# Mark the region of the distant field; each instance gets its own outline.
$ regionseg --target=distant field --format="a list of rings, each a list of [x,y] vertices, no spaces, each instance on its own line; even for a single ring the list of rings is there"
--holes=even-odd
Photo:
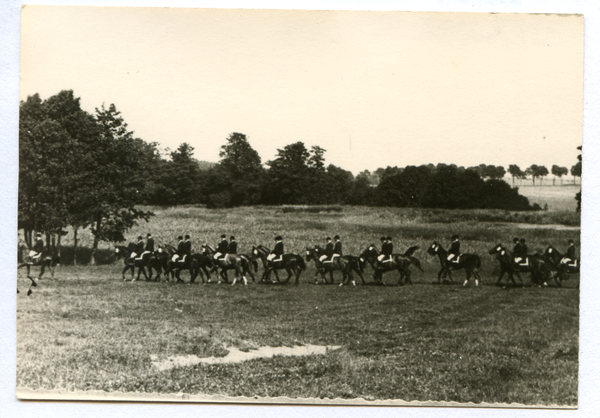
[[[347,207],[322,212],[266,207],[213,210],[191,207],[151,208],[157,215],[130,232],[129,238],[151,231],[159,242],[173,242],[178,234],[192,233],[194,248],[207,241],[215,244],[221,233],[236,235],[242,252],[257,244],[273,245],[275,234],[283,234],[287,251],[302,253],[306,245],[323,244],[327,235],[341,234],[346,254],[355,254],[383,235],[392,235],[399,253],[414,244],[422,247],[415,255],[421,260],[425,273],[413,270],[413,286],[396,287],[397,273],[384,274],[385,287],[360,284],[354,288],[312,284],[315,271],[311,263],[302,276],[300,286],[252,284],[245,286],[121,282],[122,262],[97,266],[60,266],[55,279],[42,279],[29,297],[25,296],[28,282],[21,270],[18,275],[17,318],[17,387],[85,391],[178,393],[265,397],[428,400],[470,402],[577,405],[579,303],[578,276],[571,277],[564,286],[504,288],[494,286],[499,269],[487,251],[498,242],[509,243],[513,236],[526,237],[531,251],[542,250],[551,243],[563,250],[569,237],[579,245],[579,231],[532,225],[533,219],[549,225],[563,218],[569,224],[578,223],[575,213],[506,213],[502,211],[442,211]],[[235,364],[201,364],[162,371],[153,366],[153,359],[163,360],[174,355],[225,356],[231,346],[245,351],[265,346],[295,346],[304,344],[342,346],[329,354],[252,360]],[[482,256],[482,287],[461,287],[465,272],[455,272],[456,285],[432,285],[440,264],[424,252],[434,239],[447,246],[453,233],[461,235],[462,250]],[[107,263],[112,258],[110,246],[104,244],[102,256]],[[504,222],[523,218],[531,228],[522,229],[519,223]],[[90,245],[90,236],[82,232],[83,244]],[[373,283],[368,269],[365,280]]]
[[[574,196],[581,190],[581,185],[569,185],[559,186],[561,185],[552,186],[549,181],[550,185],[539,186],[525,185],[519,186],[519,193],[529,198],[531,204],[538,203],[543,209],[547,203],[549,211],[575,211],[577,204]]]

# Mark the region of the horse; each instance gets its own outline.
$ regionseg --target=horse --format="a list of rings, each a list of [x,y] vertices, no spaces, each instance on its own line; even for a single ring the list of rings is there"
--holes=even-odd
[[[426,252],[432,256],[437,255],[440,262],[441,268],[438,274],[438,283],[440,283],[443,277],[449,276],[450,283],[452,279],[451,271],[465,268],[466,276],[463,286],[466,286],[472,275],[475,279],[475,283],[477,287],[481,279],[478,270],[482,264],[479,256],[475,254],[464,253],[459,255],[456,259],[456,261],[449,261],[447,258],[448,252],[437,242],[435,240]]]
[[[500,264],[501,271],[496,284],[499,285],[503,276],[506,273],[511,281],[517,285],[512,274],[516,274],[522,285],[525,285],[520,273],[531,273],[531,279],[532,283],[547,286],[547,282],[550,274],[550,271],[546,261],[539,254],[527,255],[527,264],[515,263],[513,254],[505,247],[501,244],[498,244],[489,250],[489,255],[495,255]]]
[[[253,256],[249,254],[245,253],[246,254],[239,254],[242,261],[243,274],[248,275],[252,278],[252,282],[255,283],[256,279],[252,271],[258,272],[258,264]],[[226,280],[226,284],[228,281],[228,277],[226,269],[223,273],[224,273]],[[210,255],[202,254],[207,258],[212,261],[212,257],[208,256]],[[210,283],[210,275],[208,281]]]
[[[235,270],[235,277],[232,283],[234,286],[241,275],[244,285],[247,285],[247,281],[244,268],[243,266],[244,260],[247,261],[237,254],[226,254],[224,258],[214,259],[214,254],[216,254],[216,250],[206,243],[202,248],[203,253],[213,258],[212,262],[216,269],[220,268],[221,270],[219,274],[227,284],[228,280],[226,273],[226,271],[231,269]]]
[[[157,275],[155,281],[160,281],[163,271],[167,271],[168,266],[168,262],[170,259],[169,255],[162,246],[159,245],[156,251],[152,253],[147,265],[148,266],[149,276],[148,280],[152,282],[153,271],[156,271]]]
[[[365,259],[371,266],[374,272],[373,276],[377,284],[383,284],[383,273],[390,271],[397,270],[400,275],[397,285],[412,284],[411,276],[411,272],[409,268],[411,264],[415,265],[421,272],[424,272],[418,259],[412,255],[420,247],[416,246],[412,246],[406,250],[404,254],[393,254],[391,261],[387,260],[380,264],[376,258],[381,254],[374,245],[370,245],[360,254],[360,259]]]
[[[561,262],[564,258],[566,256],[562,254],[552,246],[548,246],[544,253],[544,257],[548,262],[553,271],[557,273],[554,276],[556,282],[558,286],[562,286],[561,281],[568,279],[569,273],[575,274],[580,272],[580,259],[575,259],[573,264],[569,264]]]
[[[268,255],[272,252],[268,248],[260,244],[258,247],[253,247],[253,254],[261,259],[265,268],[263,275],[262,281],[269,280],[271,271],[273,271],[277,279],[277,283],[284,283],[282,284],[288,283],[293,274],[295,277],[295,284],[298,285],[300,276],[302,271],[306,270],[306,264],[303,258],[299,255],[290,253],[286,254],[283,254],[282,259],[277,261],[267,260]],[[283,282],[278,277],[277,271],[282,269],[286,269],[288,276]]]
[[[31,287],[36,287],[37,285],[36,281],[31,276],[31,267],[40,267],[40,272],[37,278],[39,280],[41,279],[47,267],[50,270],[51,278],[54,278],[54,268],[60,264],[60,257],[57,253],[48,254],[42,251],[42,255],[35,261],[32,257],[28,255],[29,251],[26,247],[24,250],[23,261],[17,268],[17,270],[25,266],[27,270],[27,278],[30,279],[31,283],[30,287],[27,293],[28,297],[32,292]],[[19,293],[18,289],[16,293]]]
[[[207,282],[210,282],[211,278],[209,269],[213,267],[212,257],[202,252],[199,253],[196,253],[191,256],[195,259],[196,265],[196,273],[194,278],[200,275],[203,284],[205,284],[205,280],[204,273],[206,276]]]
[[[172,246],[168,244],[165,244],[164,247],[168,254],[169,258],[166,264],[167,265],[166,269],[164,273],[166,277],[170,273],[174,272],[174,276],[178,283],[183,283],[184,281],[180,278],[180,274],[181,270],[188,270],[190,273],[190,283],[194,283],[197,273],[197,261],[193,255],[185,256],[181,257],[174,261],[173,261],[172,257],[176,254],[176,249]]]
[[[115,246],[115,254],[117,259],[122,256],[124,259],[125,266],[122,272],[123,279],[125,282],[125,272],[131,269],[131,281],[134,282],[140,279],[140,275],[143,273],[146,281],[150,281],[152,276],[150,264],[153,257],[153,254],[149,252],[143,252],[142,254],[138,254],[132,260],[131,255],[136,245],[131,241],[128,246],[121,245]],[[138,269],[137,277],[134,278],[135,270],[136,266]],[[146,272],[146,267],[148,267],[150,278]]]
[[[331,283],[334,284],[333,271],[338,270],[342,271],[343,277],[340,286],[346,283],[352,282],[355,287],[356,283],[353,277],[353,272],[356,272],[365,284],[365,282],[362,273],[364,270],[364,262],[360,261],[359,257],[347,255],[346,256],[336,257],[335,260],[327,261],[320,261],[320,257],[325,254],[325,250],[318,246],[313,247],[315,248],[306,248],[306,262],[313,260],[317,271],[315,274],[315,284],[318,283],[317,275],[320,273],[324,283],[327,283],[325,273],[329,271],[330,275]]]

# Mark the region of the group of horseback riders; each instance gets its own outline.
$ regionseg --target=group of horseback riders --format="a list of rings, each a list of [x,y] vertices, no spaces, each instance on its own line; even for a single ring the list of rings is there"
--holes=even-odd
[[[525,238],[518,239],[516,236],[513,240],[514,246],[513,251],[513,255],[515,264],[522,266],[526,266],[529,264],[528,249]],[[577,265],[576,250],[573,239],[568,239],[568,247],[566,253],[560,261],[560,264],[567,266],[571,266],[575,267]]]

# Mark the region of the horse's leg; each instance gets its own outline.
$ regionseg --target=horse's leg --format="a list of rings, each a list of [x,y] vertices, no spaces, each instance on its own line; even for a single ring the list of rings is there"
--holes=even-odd
[[[469,269],[465,269],[466,275],[466,280],[464,281],[463,286],[466,286],[471,276],[471,270]]]
[[[126,280],[125,276],[125,272],[129,269],[129,265],[126,264],[122,272],[122,278],[124,282]]]
[[[38,276],[38,280],[40,280],[45,271],[45,267],[46,267],[45,263],[42,263],[40,267],[40,272]]]

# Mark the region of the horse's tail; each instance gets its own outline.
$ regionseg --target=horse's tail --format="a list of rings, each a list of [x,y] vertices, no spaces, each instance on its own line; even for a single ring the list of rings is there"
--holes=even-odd
[[[420,271],[424,273],[424,270],[422,269],[420,261],[416,257],[412,256],[409,256],[409,257],[411,264],[415,265]]]
[[[301,271],[305,271],[306,269],[306,264],[303,257],[302,256],[298,256],[296,257],[298,264],[298,265]]]
[[[406,252],[401,256],[406,257],[411,257],[414,252],[419,249],[419,246],[411,246],[411,247],[406,250]]]

